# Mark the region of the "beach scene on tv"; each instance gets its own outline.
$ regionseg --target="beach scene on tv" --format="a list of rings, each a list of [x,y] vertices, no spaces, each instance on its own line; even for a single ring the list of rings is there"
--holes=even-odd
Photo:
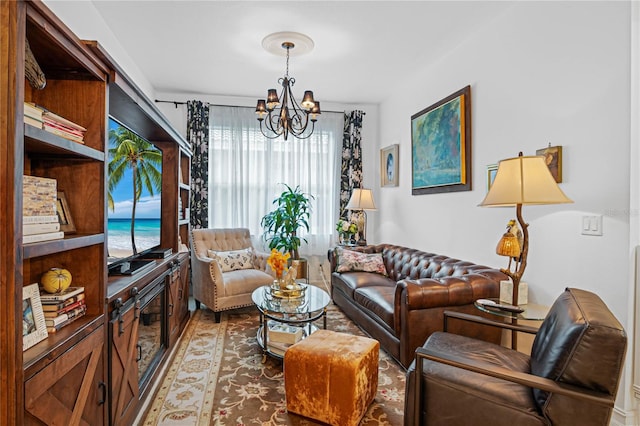
[[[162,164],[162,152],[153,145],[130,130],[111,119],[109,129],[108,174],[108,224],[107,229],[108,251],[108,263],[132,256],[154,247],[160,245],[161,213]]]

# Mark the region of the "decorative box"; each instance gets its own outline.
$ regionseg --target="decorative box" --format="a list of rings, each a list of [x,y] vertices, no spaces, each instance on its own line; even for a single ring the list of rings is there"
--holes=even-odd
[[[511,280],[505,280],[500,282],[500,301],[509,304],[513,304],[512,300],[513,292],[513,284]],[[518,292],[518,305],[526,305],[528,302],[528,284],[524,282],[520,282]]]

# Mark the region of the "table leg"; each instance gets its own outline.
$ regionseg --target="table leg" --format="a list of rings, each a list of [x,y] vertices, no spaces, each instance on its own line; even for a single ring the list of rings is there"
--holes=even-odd
[[[511,345],[512,349],[517,350],[517,331],[513,330],[511,332]],[[517,318],[513,317],[512,316],[511,323],[513,325],[517,325],[518,321]]]
[[[323,327],[326,331],[327,327],[327,310],[326,306],[323,310]]]
[[[263,337],[263,352],[262,363],[266,363],[267,353],[268,343],[267,341],[268,322],[261,313],[260,317],[260,321],[262,325]]]

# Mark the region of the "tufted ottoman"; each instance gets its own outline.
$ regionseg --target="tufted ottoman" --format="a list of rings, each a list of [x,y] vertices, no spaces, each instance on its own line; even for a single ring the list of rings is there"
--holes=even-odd
[[[325,330],[318,330],[307,338],[292,346],[284,354],[284,374],[287,410],[328,424],[342,426],[357,425],[367,410],[377,391],[378,377],[379,342],[370,338]]]

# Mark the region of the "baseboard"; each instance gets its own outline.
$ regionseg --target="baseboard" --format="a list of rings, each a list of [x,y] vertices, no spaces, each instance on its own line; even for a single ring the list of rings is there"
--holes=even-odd
[[[614,407],[612,415],[610,422],[610,426],[633,426],[637,425],[636,412],[634,411],[626,411],[618,407]]]

